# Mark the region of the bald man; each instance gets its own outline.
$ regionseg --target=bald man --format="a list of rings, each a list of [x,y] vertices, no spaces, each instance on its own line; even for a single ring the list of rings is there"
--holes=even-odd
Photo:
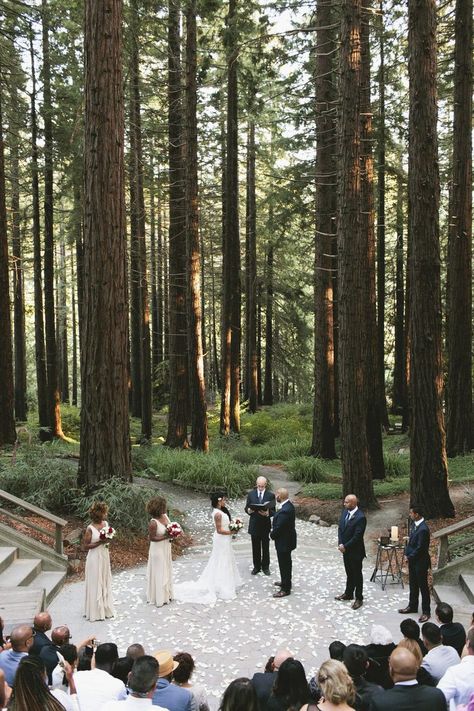
[[[265,575],[270,575],[270,569],[269,536],[271,528],[271,518],[274,514],[275,510],[275,495],[267,487],[267,481],[265,477],[259,476],[256,481],[256,486],[248,493],[245,510],[250,517],[249,521],[248,532],[251,536],[252,545],[253,567],[251,574],[256,575],[262,570]]]
[[[21,659],[27,655],[33,643],[35,633],[31,625],[17,625],[12,629],[10,637],[11,649],[5,650],[0,653],[0,668],[4,673],[5,679],[9,686],[13,686],[16,671]]]
[[[35,633],[34,641],[32,646],[29,651],[29,654],[35,656],[39,656],[42,648],[45,646],[49,646],[52,644],[51,640],[46,633],[52,629],[52,619],[50,614],[47,610],[39,613],[34,617],[33,626]]]
[[[355,599],[352,605],[353,610],[359,609],[363,603],[363,586],[362,563],[366,555],[364,543],[364,534],[366,527],[366,517],[359,507],[357,497],[353,494],[348,494],[344,500],[344,507],[340,518],[338,530],[338,550],[342,553],[346,576],[346,586],[343,594],[336,596],[335,600],[353,600],[355,594]]]
[[[288,491],[284,488],[280,488],[276,493],[276,501],[280,504],[280,508],[275,514],[273,518],[273,524],[270,536],[274,541],[279,565],[281,580],[274,584],[281,589],[272,596],[275,598],[281,598],[287,596],[291,593],[292,585],[292,558],[291,553],[296,548],[297,540],[295,525],[295,509],[288,497]]]
[[[260,704],[260,709],[266,709],[268,700],[270,696],[281,664],[288,658],[292,657],[292,653],[286,649],[281,649],[276,652],[272,664],[272,671],[256,672],[251,679],[251,684],[255,688]]]
[[[392,653],[389,660],[389,670],[394,684],[393,688],[373,695],[371,701],[371,711],[414,711],[446,711],[446,702],[443,693],[438,689],[428,686],[418,684],[416,680],[418,665],[416,658],[410,651],[404,648],[397,647]]]
[[[71,636],[68,626],[62,625],[52,629],[51,640],[51,645],[43,647],[39,655],[45,665],[48,676],[48,681],[50,685],[52,682],[52,673],[58,663],[57,651],[61,650],[62,645],[68,644],[71,638]]]

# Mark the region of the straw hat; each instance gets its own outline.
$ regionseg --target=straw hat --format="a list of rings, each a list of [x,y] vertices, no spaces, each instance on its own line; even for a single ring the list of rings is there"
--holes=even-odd
[[[157,660],[159,664],[159,671],[158,675],[160,679],[169,675],[179,666],[179,662],[173,660],[171,652],[166,650],[158,650],[153,653],[153,655]]]

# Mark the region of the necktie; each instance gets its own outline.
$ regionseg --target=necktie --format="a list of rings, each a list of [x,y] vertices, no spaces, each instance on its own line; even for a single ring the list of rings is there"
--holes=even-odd
[[[259,503],[263,503],[263,494],[260,490],[259,493]]]
[[[345,520],[344,527],[346,527],[348,522],[350,518],[350,512],[347,512],[346,515]]]

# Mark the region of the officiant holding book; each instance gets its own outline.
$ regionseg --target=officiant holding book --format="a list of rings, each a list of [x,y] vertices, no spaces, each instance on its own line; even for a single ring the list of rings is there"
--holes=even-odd
[[[256,481],[256,487],[248,492],[245,511],[250,516],[249,523],[248,532],[251,536],[252,543],[253,565],[252,575],[256,575],[262,570],[265,575],[269,575],[270,556],[269,551],[269,536],[271,528],[271,518],[275,512],[275,495],[267,489],[267,481],[265,477],[259,476]]]

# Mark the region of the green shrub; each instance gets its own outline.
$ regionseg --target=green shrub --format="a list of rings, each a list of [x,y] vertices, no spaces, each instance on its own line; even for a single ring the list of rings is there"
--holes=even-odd
[[[148,501],[160,493],[154,488],[145,487],[127,483],[120,479],[114,478],[105,482],[90,495],[80,494],[76,500],[76,512],[80,518],[87,520],[89,509],[93,502],[99,500],[105,501],[109,507],[109,517],[111,525],[117,527],[119,522],[120,528],[145,533],[148,525],[148,517],[145,508]]]
[[[319,484],[306,484],[302,487],[301,496],[305,497],[316,498],[323,500],[342,500],[342,483],[329,483],[323,482]]]
[[[173,481],[179,484],[207,492],[222,488],[231,496],[236,496],[242,494],[253,486],[258,472],[255,467],[242,465],[224,452],[216,451],[206,454],[189,450],[179,450],[171,449],[161,445],[155,445],[140,455],[141,465],[146,464],[146,468],[142,470],[145,475],[165,481]]]
[[[385,473],[387,478],[392,478],[405,477],[409,476],[409,459],[400,455],[388,453],[384,453],[384,457]]]
[[[68,437],[78,440],[80,436],[80,409],[76,406],[61,404],[61,421],[64,434]]]
[[[320,459],[313,457],[298,457],[287,461],[286,468],[294,480],[298,481],[302,481],[306,483],[317,483],[329,480],[328,479],[328,475],[325,469],[324,462]]]
[[[52,512],[73,512],[75,508],[75,500],[79,492],[77,488],[77,464],[73,461],[51,457],[51,450],[50,446],[31,445],[20,447],[14,463],[9,462],[0,464],[0,487],[12,494],[24,499],[33,504]]]
[[[374,492],[377,497],[384,497],[396,495],[410,491],[410,482],[408,477],[400,476],[391,480],[381,480],[383,481],[374,480]]]

